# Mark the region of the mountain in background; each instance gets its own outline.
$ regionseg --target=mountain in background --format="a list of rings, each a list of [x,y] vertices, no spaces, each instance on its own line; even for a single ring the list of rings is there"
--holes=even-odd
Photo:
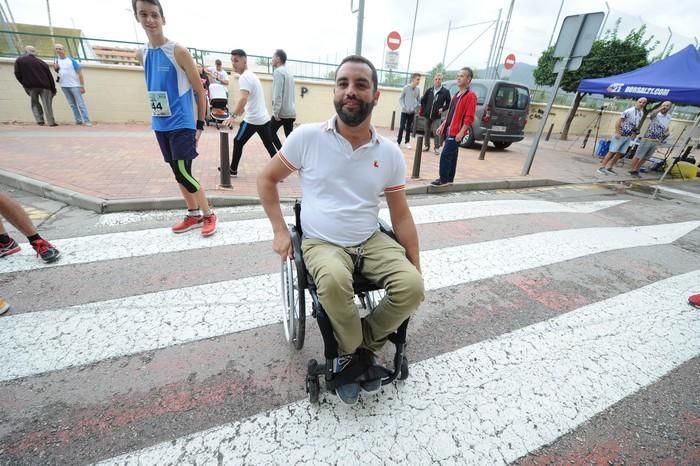
[[[531,88],[535,87],[535,82],[533,72],[536,66],[524,63],[516,63],[510,71],[504,69],[503,65],[499,65],[498,68],[500,79],[507,80],[524,84]],[[483,78],[487,76],[489,69],[479,69],[475,70],[476,78]]]

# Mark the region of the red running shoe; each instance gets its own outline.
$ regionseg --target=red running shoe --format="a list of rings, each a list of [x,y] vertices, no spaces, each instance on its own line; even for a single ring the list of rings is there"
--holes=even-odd
[[[177,224],[172,227],[172,231],[177,234],[186,232],[192,229],[202,227],[203,221],[203,216],[191,216],[187,215],[182,222]]]
[[[8,242],[4,243],[0,243],[0,257],[4,257],[19,252],[21,249],[14,239],[10,238]]]
[[[700,294],[694,294],[696,295],[692,295],[688,298],[689,304],[690,304],[695,307],[700,309]]]
[[[30,243],[36,252],[38,257],[40,257],[46,263],[50,263],[54,262],[58,260],[60,256],[59,250],[54,247],[51,243],[44,239],[40,239]]]
[[[216,232],[217,224],[217,219],[216,215],[212,212],[209,216],[203,216],[202,236],[207,237],[212,235]]]

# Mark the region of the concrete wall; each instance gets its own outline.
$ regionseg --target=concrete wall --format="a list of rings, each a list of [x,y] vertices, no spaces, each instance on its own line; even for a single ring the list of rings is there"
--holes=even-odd
[[[151,122],[142,68],[135,66],[92,64],[83,64],[86,83],[85,98],[92,121],[117,123],[130,122]],[[332,101],[334,83],[296,80],[297,124],[327,120],[334,112]],[[13,75],[14,59],[0,58],[0,122],[33,122],[29,99]],[[398,101],[401,90],[394,88],[380,88],[381,96],[373,114],[373,123],[378,126],[390,127],[392,111],[396,111],[396,124],[398,128],[400,111]],[[588,109],[578,109],[569,134],[574,135],[585,134],[586,130],[592,128],[599,111]],[[58,122],[69,123],[73,122],[72,113],[60,89],[53,103],[54,112]],[[562,130],[569,108],[555,105],[547,123],[545,131],[554,123],[553,134],[558,135]],[[544,104],[532,103],[525,132],[532,133],[538,129]],[[613,132],[615,119],[619,116],[619,112],[603,112],[600,127],[600,135],[607,137]],[[259,74],[269,110],[271,106],[272,75]],[[238,79],[235,75],[230,81],[229,92],[231,110],[238,95]],[[680,128],[692,126],[692,121],[674,120],[671,129],[673,135],[679,135]],[[309,89],[304,98],[300,98],[302,85]]]
[[[585,135],[589,128],[592,130],[591,137],[595,136],[595,122],[600,111],[593,109],[583,109],[579,108],[576,113],[569,132],[570,136]],[[570,109],[568,106],[562,106],[554,105],[545,126],[545,134],[549,129],[551,124],[554,124],[552,135],[558,137],[563,128]],[[615,122],[619,117],[621,112],[615,112],[603,111],[599,125],[599,137],[610,137],[614,132]],[[530,105],[529,117],[526,127],[526,133],[535,133],[541,123],[541,117],[546,107],[545,103],[534,103]],[[687,120],[680,120],[674,119],[671,124],[671,136],[672,140],[680,134],[683,127],[687,130],[693,125],[693,121]],[[648,125],[649,119],[647,118],[643,126],[643,132]]]
[[[86,89],[85,99],[91,119],[96,122],[139,122],[150,123],[150,115],[145,87],[143,69],[135,66],[92,64],[83,64],[83,72],[85,77]],[[333,96],[333,83],[297,80],[296,89],[297,123],[304,123],[327,120],[334,112],[332,100]],[[0,86],[3,90],[0,94],[0,122],[33,122],[29,99],[13,75],[14,59],[0,59]],[[393,109],[397,111],[396,121],[398,126],[399,107],[398,102],[401,90],[392,88],[380,88],[381,94],[378,105],[373,114],[373,122],[378,126],[389,126]],[[53,102],[54,113],[59,123],[73,123],[72,113],[62,92],[59,90]],[[271,93],[272,79],[271,75],[259,74],[266,98],[267,108],[271,110]],[[237,75],[230,79],[229,91],[231,111],[238,95],[238,80]],[[300,98],[302,85],[309,89],[304,98]]]

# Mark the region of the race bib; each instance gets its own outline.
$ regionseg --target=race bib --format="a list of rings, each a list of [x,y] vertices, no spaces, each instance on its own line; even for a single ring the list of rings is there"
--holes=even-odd
[[[161,91],[150,91],[148,92],[150,104],[152,112],[152,116],[157,117],[167,117],[171,116],[171,112],[168,99],[167,92]]]

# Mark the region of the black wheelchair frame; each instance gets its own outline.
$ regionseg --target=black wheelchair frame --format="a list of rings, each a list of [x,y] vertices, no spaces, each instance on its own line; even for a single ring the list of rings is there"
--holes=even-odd
[[[345,383],[381,379],[383,385],[391,384],[394,380],[405,380],[408,376],[408,361],[405,354],[406,336],[409,319],[405,320],[388,338],[395,346],[393,369],[374,365],[370,360],[370,353],[365,350],[359,350],[349,368],[338,374],[333,373],[333,360],[338,357],[338,348],[331,323],[319,300],[315,284],[304,264],[301,248],[302,234],[300,216],[301,204],[298,200],[294,205],[295,225],[289,224],[294,256],[282,263],[282,299],[283,321],[286,339],[297,351],[303,347],[305,337],[306,305],[305,292],[308,291],[312,302],[312,316],[317,321],[324,344],[324,363],[319,363],[315,358],[308,361],[305,387],[311,403],[318,403],[321,385],[319,379],[323,375],[326,388],[331,391]],[[353,276],[353,285],[354,291],[364,309],[372,313],[379,302],[381,288],[368,280],[356,271]],[[380,230],[396,239],[391,228],[380,220]]]

